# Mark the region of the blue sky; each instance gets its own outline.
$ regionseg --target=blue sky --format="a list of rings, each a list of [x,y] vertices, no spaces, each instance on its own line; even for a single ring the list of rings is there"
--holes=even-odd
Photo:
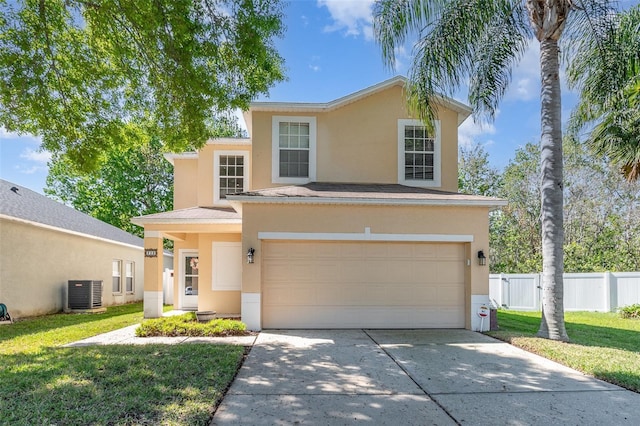
[[[371,23],[371,6],[374,0],[292,0],[285,8],[286,34],[277,43],[277,48],[285,59],[288,80],[273,87],[268,96],[262,96],[257,100],[312,102],[327,102],[380,82],[398,74],[406,75],[411,59],[411,48],[398,51],[396,69],[391,71],[383,65],[379,46],[373,41]],[[503,169],[514,155],[516,149],[528,142],[538,142],[540,132],[539,77],[538,43],[531,43],[529,50],[513,74],[510,88],[501,104],[495,122],[482,126],[469,119],[460,127],[460,144],[480,143],[488,152],[493,166]],[[48,153],[39,151],[39,140],[35,137],[10,134],[0,127],[0,177],[39,192],[44,188],[47,171]],[[563,86],[563,119],[567,118],[577,98]],[[466,90],[456,95],[457,99],[466,103]],[[639,1],[621,1],[625,8]]]

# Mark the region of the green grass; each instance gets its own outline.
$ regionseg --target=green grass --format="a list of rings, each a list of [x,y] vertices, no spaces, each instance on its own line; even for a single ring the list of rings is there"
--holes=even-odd
[[[615,384],[640,393],[640,319],[624,319],[614,313],[576,312],[565,312],[565,320],[570,342],[564,343],[535,337],[540,324],[541,312],[526,312],[498,310],[498,321],[500,330],[488,333],[490,335],[507,342],[608,382]]]
[[[136,324],[141,322],[143,318],[142,302],[117,306],[109,307],[105,313],[93,314],[56,314],[20,320],[11,325],[0,326],[0,354],[23,353],[29,353],[40,350],[41,348],[59,346],[99,334]]]
[[[136,330],[136,335],[140,337],[163,336],[204,336],[208,337],[219,336],[241,336],[250,334],[246,329],[246,325],[240,321],[228,319],[217,319],[204,323],[198,323],[195,312],[189,312],[184,314],[154,319],[145,320]]]
[[[66,315],[62,314],[26,320],[0,327],[0,423],[15,425],[70,425],[74,424],[115,425],[163,424],[168,425],[205,425],[210,422],[212,413],[235,376],[244,356],[244,348],[240,346],[200,344],[125,346],[127,345],[61,348],[60,345],[140,322],[142,318],[142,304],[108,308],[105,314]]]

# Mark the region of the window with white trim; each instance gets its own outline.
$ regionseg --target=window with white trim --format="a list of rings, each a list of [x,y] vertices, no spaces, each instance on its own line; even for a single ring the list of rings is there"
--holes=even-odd
[[[125,264],[125,288],[127,293],[134,293],[135,287],[134,279],[135,263],[131,261],[127,261]]]
[[[122,293],[121,271],[122,269],[122,260],[112,260],[112,293]]]
[[[420,120],[399,119],[398,124],[398,182],[408,186],[431,187],[437,187],[441,185],[440,130],[439,120],[434,123],[435,135],[430,135],[425,125]]]
[[[249,156],[247,151],[216,151],[214,158],[214,204],[221,205],[227,205],[226,195],[230,194],[239,193],[248,190],[249,176]]]
[[[272,136],[272,182],[277,183],[307,183],[315,180],[316,170],[316,117],[274,116],[272,120],[273,131]]]

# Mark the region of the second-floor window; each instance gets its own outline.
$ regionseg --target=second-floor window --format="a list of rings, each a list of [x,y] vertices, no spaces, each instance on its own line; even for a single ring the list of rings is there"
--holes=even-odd
[[[228,204],[226,197],[229,194],[239,193],[248,190],[249,154],[245,151],[217,151],[214,156],[214,204],[220,205],[224,205]]]
[[[235,193],[242,192],[244,187],[244,157],[240,155],[221,155],[219,158],[219,199],[226,199],[226,195]]]
[[[429,134],[423,123],[418,120],[400,119],[398,123],[398,183],[411,186],[435,187],[440,186],[441,169],[440,148],[440,125],[439,121],[434,122],[435,134]]]
[[[315,180],[315,167],[316,117],[303,117],[295,116],[289,117],[273,116],[273,135],[272,180],[276,183],[305,183]]]

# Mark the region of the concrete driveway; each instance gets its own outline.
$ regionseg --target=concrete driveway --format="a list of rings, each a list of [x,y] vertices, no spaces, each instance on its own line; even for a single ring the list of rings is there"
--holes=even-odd
[[[272,330],[261,333],[214,417],[212,424],[280,425],[299,424],[350,424],[355,423],[413,425],[483,424],[538,425],[599,425],[638,424],[640,417],[640,395],[598,380],[478,333],[464,330]]]

